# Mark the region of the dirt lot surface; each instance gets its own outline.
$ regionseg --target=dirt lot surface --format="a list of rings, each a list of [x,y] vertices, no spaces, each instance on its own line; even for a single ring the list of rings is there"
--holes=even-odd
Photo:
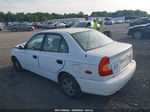
[[[85,93],[81,99],[70,99],[63,94],[56,83],[41,77],[33,73],[26,71],[19,73],[15,72],[10,62],[9,53],[13,46],[28,40],[30,36],[38,31],[28,32],[18,32],[14,33],[10,32],[0,32],[0,90],[0,110],[3,109],[50,109],[54,108],[58,109],[62,108],[64,109],[68,108],[101,109],[123,109],[121,110],[128,109],[134,109],[133,111],[139,111],[135,109],[146,109],[144,110],[147,111],[150,109],[150,39],[142,39],[136,40],[126,35],[128,27],[128,24],[119,24],[117,25],[108,26],[107,29],[111,30],[113,34],[112,40],[113,39],[121,42],[125,42],[133,44],[134,54],[134,58],[137,63],[137,68],[136,72],[132,78],[127,84],[126,86],[116,93],[108,97],[86,94]]]
[[[31,36],[37,32],[39,31],[37,30],[30,32],[7,32],[9,31],[4,32],[0,32],[0,67],[2,67],[7,66],[11,64],[9,55],[10,51],[14,46],[27,41]]]

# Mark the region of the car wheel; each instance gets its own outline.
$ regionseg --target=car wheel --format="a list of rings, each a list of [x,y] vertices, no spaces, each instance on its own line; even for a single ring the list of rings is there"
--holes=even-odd
[[[135,33],[134,31],[133,37],[137,39],[143,38],[142,37],[142,32],[138,31],[136,31]]]
[[[14,28],[13,27],[12,32],[16,32],[17,30],[18,29]]]
[[[22,66],[21,65],[17,59],[18,58],[13,57],[12,62],[13,62],[13,66],[15,70],[15,71],[20,72],[24,71],[23,70]]]
[[[71,98],[79,98],[80,97],[82,92],[81,91],[80,87],[76,80],[71,76],[67,74],[63,74],[61,78],[60,77],[60,82],[59,83],[61,88],[65,94],[66,95],[70,97]]]
[[[33,31],[33,28],[29,28],[28,31]]]

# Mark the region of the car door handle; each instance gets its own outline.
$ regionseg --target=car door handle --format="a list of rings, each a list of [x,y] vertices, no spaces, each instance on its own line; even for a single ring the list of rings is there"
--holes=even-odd
[[[34,57],[32,58],[37,59],[37,56],[35,55],[32,56]]]
[[[61,60],[57,60],[55,61],[59,64],[63,64],[63,61]]]

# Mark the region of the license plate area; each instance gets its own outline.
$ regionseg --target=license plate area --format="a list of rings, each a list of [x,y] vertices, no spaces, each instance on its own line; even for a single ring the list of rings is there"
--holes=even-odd
[[[121,69],[125,68],[128,64],[128,56],[126,56],[120,59],[120,61]]]

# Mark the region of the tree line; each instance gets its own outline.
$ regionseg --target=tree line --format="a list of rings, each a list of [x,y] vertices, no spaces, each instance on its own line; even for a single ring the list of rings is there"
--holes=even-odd
[[[14,22],[16,21],[21,22],[25,21],[29,22],[36,21],[34,22],[39,21],[46,21],[51,19],[55,19],[72,18],[84,18],[89,16],[96,17],[113,17],[130,16],[147,17],[149,17],[150,16],[147,12],[139,10],[121,10],[114,12],[100,11],[92,12],[92,14],[90,15],[85,14],[82,12],[76,13],[78,14],[72,13],[66,14],[65,12],[65,14],[47,13],[38,12],[34,13],[26,13],[26,14],[22,12],[20,13],[16,13],[8,12],[6,13],[0,12],[0,22]]]
[[[104,11],[98,12],[100,11],[94,12],[90,15],[96,17],[98,16],[99,17],[115,17],[128,16],[142,17],[149,17],[150,16],[146,11],[136,10],[119,10],[115,12],[108,12]]]

